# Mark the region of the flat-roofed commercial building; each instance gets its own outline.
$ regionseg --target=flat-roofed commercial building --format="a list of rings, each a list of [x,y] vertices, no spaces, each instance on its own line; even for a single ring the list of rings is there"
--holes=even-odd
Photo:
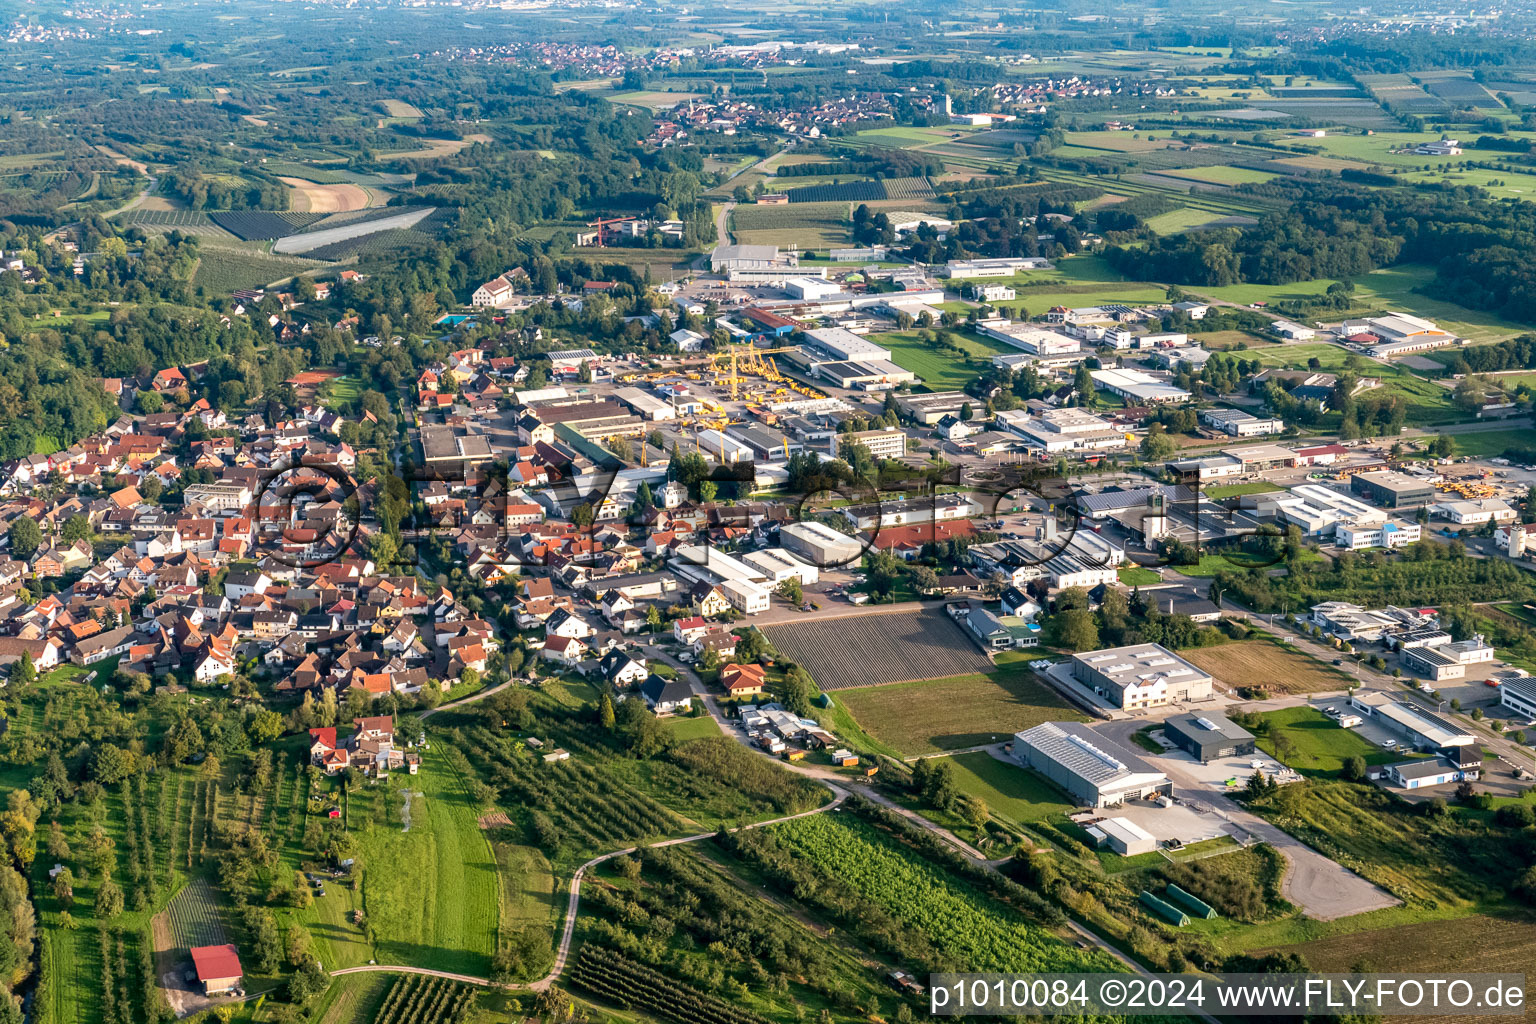
[[[1126,369],[1101,369],[1090,372],[1098,389],[1108,391],[1136,405],[1159,404],[1188,401],[1191,397],[1189,392],[1144,372]]]
[[[1349,699],[1351,705],[1393,733],[1405,737],[1417,749],[1445,754],[1460,763],[1468,756],[1481,760],[1481,751],[1474,736],[1434,713],[1380,691],[1355,692]]]
[[[809,346],[825,354],[832,360],[853,362],[868,361],[890,361],[892,356],[890,349],[880,346],[853,332],[842,328],[822,328],[804,331]]]
[[[1086,831],[1102,845],[1120,856],[1132,856],[1156,851],[1157,841],[1155,837],[1125,817],[1112,817],[1100,820],[1086,827]]]
[[[1172,785],[1166,774],[1153,768],[1140,756],[1079,723],[1051,722],[1015,734],[1012,751],[1016,760],[1050,779],[1082,805],[1094,808],[1119,806],[1132,799],[1145,799],[1171,793]]]
[[[1350,479],[1351,491],[1384,508],[1402,508],[1422,506],[1432,500],[1435,494],[1435,488],[1431,483],[1400,473],[1389,471],[1355,473]]]
[[[1164,733],[1173,743],[1204,763],[1225,757],[1252,754],[1255,748],[1255,737],[1222,714],[1212,711],[1200,715],[1190,714],[1175,715],[1164,722]]]
[[[1536,679],[1528,678],[1505,678],[1499,688],[1500,704],[1515,714],[1528,720],[1536,720]]]
[[[424,426],[420,434],[424,464],[433,470],[447,472],[466,472],[477,466],[488,464],[494,460],[494,453],[488,438],[484,435],[459,433],[455,429],[445,426]]]
[[[898,459],[905,455],[907,450],[907,435],[900,428],[889,427],[881,429],[851,432],[840,436],[838,440],[845,438],[865,446],[876,459]]]
[[[1281,433],[1285,430],[1283,419],[1269,417],[1260,418],[1243,410],[1233,409],[1208,409],[1200,412],[1200,420],[1212,428],[1237,437],[1250,437]]]
[[[1423,536],[1420,524],[1392,521],[1370,525],[1355,522],[1338,523],[1334,530],[1336,546],[1345,550],[1358,550],[1372,548],[1382,548],[1393,549],[1417,542]]]
[[[964,260],[949,260],[946,265],[946,277],[956,280],[992,277],[1011,277],[1022,271],[1048,269],[1052,266],[1049,260],[1042,257],[1022,257],[1008,258],[999,258]]]
[[[809,561],[819,568],[841,567],[857,563],[863,554],[864,546],[858,539],[838,532],[822,523],[812,521],[787,524],[780,529],[781,544],[792,553]]]
[[[1066,408],[1045,410],[1034,416],[1024,410],[1010,410],[997,413],[996,419],[1001,426],[1023,437],[1030,446],[1052,454],[1076,450],[1109,450],[1123,448],[1127,443],[1125,433],[1115,428],[1107,421],[1083,409]]]
[[[988,322],[983,321],[975,326],[978,333],[1033,354],[1046,355],[1078,352],[1081,346],[1078,340],[1056,331],[1046,330],[1023,323],[1015,323],[1006,321]]]
[[[614,392],[614,398],[628,406],[638,415],[646,419],[657,421],[671,420],[676,418],[676,408],[668,401],[635,387],[621,387]]]
[[[1118,648],[1082,653],[1073,656],[1072,676],[1122,709],[1135,709],[1163,706],[1176,701],[1206,700],[1212,696],[1212,676],[1158,644],[1145,643]]]
[[[804,585],[810,585],[819,581],[819,571],[816,566],[810,564],[797,557],[785,548],[770,548],[743,554],[742,561],[762,571],[771,583],[776,586],[792,578],[799,580]]]
[[[947,415],[958,415],[963,405],[967,403],[975,404],[975,399],[961,391],[949,391],[919,394],[897,395],[895,400],[898,411],[903,415],[911,417],[915,422],[925,426],[931,426],[937,423]]]
[[[1468,666],[1491,663],[1495,657],[1495,649],[1479,635],[1465,641],[1451,642],[1448,634],[1442,634],[1444,641],[1416,646],[1401,646],[1399,658],[1403,668],[1437,681],[1444,681],[1465,678]]]
[[[917,380],[917,376],[913,371],[907,370],[888,360],[871,360],[849,361],[838,360],[816,364],[816,372],[837,387],[844,389],[873,390],[892,387]]]

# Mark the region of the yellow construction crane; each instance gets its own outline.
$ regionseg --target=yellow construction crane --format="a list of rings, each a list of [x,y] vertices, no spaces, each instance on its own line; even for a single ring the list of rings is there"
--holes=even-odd
[[[717,376],[716,383],[727,383],[731,400],[738,400],[740,386],[744,381],[741,371],[776,382],[784,382],[772,362],[764,357],[798,350],[796,345],[761,349],[751,345],[732,345],[728,347],[729,371],[723,376]],[[726,353],[718,353],[714,359],[719,360],[727,358]]]

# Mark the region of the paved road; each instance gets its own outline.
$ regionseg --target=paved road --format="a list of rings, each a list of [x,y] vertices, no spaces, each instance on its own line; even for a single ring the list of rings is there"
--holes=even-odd
[[[733,240],[729,232],[729,226],[731,214],[737,204],[733,201],[728,201],[722,205],[716,216],[715,224],[717,233],[717,243],[722,244],[728,244]]]
[[[483,690],[464,698],[441,705],[421,712],[420,719],[424,720],[440,712],[459,708],[485,699],[513,684],[514,680],[509,680],[493,687]]]
[[[1283,896],[1310,917],[1326,921],[1397,905],[1401,901],[1256,815],[1185,770],[1176,758],[1159,759],[1158,765],[1173,782],[1173,795],[1183,803],[1204,806],[1229,824],[1272,845],[1285,858],[1290,867],[1283,882]],[[1101,724],[1095,727],[1123,745],[1135,749],[1131,735],[1147,725],[1147,719],[1137,718]]]

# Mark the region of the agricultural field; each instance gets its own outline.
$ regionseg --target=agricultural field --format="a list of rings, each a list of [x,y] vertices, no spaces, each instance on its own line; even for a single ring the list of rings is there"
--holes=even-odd
[[[328,213],[361,209],[371,204],[373,196],[369,191],[354,183],[317,183],[300,177],[286,176],[279,179],[289,186],[291,209],[297,212]]]
[[[613,93],[607,98],[612,102],[645,107],[653,111],[670,109],[691,100],[705,98],[706,94],[695,92],[672,92],[652,90]]]
[[[731,213],[731,233],[739,244],[768,244],[786,248],[822,248],[848,244],[851,219],[851,205],[847,202],[795,203],[788,206],[738,206]]]
[[[210,246],[201,249],[193,283],[215,294],[227,294],[239,289],[258,288],[323,265],[315,260],[277,257],[261,253],[217,248]]]
[[[407,119],[419,119],[424,116],[421,110],[413,104],[397,99],[387,99],[382,101],[386,113],[389,117]]]
[[[1268,640],[1251,640],[1182,651],[1180,655],[1208,672],[1219,681],[1231,687],[1257,687],[1289,694],[1300,694],[1341,690],[1352,684],[1353,678],[1304,654]]]
[[[1171,169],[1158,172],[1164,176],[1179,178],[1204,183],[1223,185],[1230,185],[1260,183],[1271,180],[1277,176],[1272,173],[1247,168],[1224,165],[1212,165],[1195,168]]]
[[[510,820],[495,837],[496,842],[527,842],[562,873],[592,855],[630,845],[808,809],[826,800],[826,790],[813,782],[785,773],[731,739],[721,736],[685,741],[658,759],[625,757],[611,733],[592,720],[589,702],[597,696],[586,686],[583,694],[541,694],[536,716],[538,735],[545,744],[557,744],[573,754],[567,761],[547,765],[517,737],[486,728],[477,716],[454,714],[450,721],[462,729],[464,758],[459,770],[491,784],[497,806]],[[536,897],[524,895],[529,917],[537,917]],[[541,891],[544,885],[532,876],[523,893]],[[481,814],[495,814],[489,806]]]
[[[1186,207],[1174,210],[1152,217],[1146,221],[1147,227],[1159,234],[1170,234],[1203,226],[1221,218],[1221,214],[1211,211],[1190,209]]]
[[[376,1012],[372,1024],[462,1024],[473,1009],[476,990],[474,986],[442,978],[415,975],[396,978],[386,993]]]
[[[963,138],[974,129],[947,126],[917,127],[898,126],[864,130],[851,137],[853,142],[893,148],[913,149]]]
[[[1275,952],[1300,954],[1312,970],[1320,972],[1350,972],[1362,969],[1371,973],[1416,972],[1525,972],[1536,957],[1536,922],[1512,916],[1477,914],[1437,921],[1432,925],[1417,923],[1366,932],[1341,934],[1276,948]],[[1473,1020],[1470,1016],[1423,1017],[1438,1024]],[[1527,981],[1526,1004],[1536,998],[1536,982]]]
[[[838,690],[833,698],[844,706],[864,731],[906,756],[930,754],[1004,740],[1019,731],[1047,721],[1078,721],[1084,718],[1022,664],[1014,664],[995,671],[890,685]]]
[[[613,986],[621,980],[648,996],[670,990],[671,997],[696,1003],[711,1017],[719,1015],[714,1002],[700,998],[705,991],[728,995],[737,1018],[781,1020],[800,1012],[850,1023],[858,1018],[849,1001],[888,1000],[880,964],[845,936],[835,943],[818,942],[828,931],[801,901],[771,894],[745,866],[717,844],[692,844],[684,847],[645,850],[632,857],[604,865],[593,873],[591,896],[578,923],[581,946],[572,980],[610,1002],[642,1003],[644,999],[624,999]],[[646,943],[613,942],[615,935],[644,934]],[[614,946],[623,945],[627,953],[620,957]],[[724,975],[728,990],[717,981]]]
[[[1268,725],[1267,731],[1260,735],[1259,746],[1285,763],[1308,775],[1336,777],[1341,770],[1345,759],[1352,756],[1363,757],[1368,765],[1402,761],[1406,755],[1382,750],[1351,730],[1343,728],[1323,713],[1307,707],[1295,707],[1262,713],[1261,717]]]
[[[989,671],[992,663],[977,648],[966,633],[938,608],[926,608],[917,612],[906,611],[848,616],[766,627],[764,631],[782,655],[804,666],[822,690],[831,691],[919,679],[931,679]]]
[[[792,204],[816,203],[875,202],[886,200],[932,199],[934,194],[931,184],[927,178],[902,178],[873,181],[856,181],[837,184],[820,184],[797,187],[791,184],[795,179],[786,179],[784,188]]]
[[[398,977],[381,973],[364,973],[341,976],[333,982],[311,1017],[315,1024],[374,1024],[385,997]]]
[[[336,226],[313,226],[307,230],[278,238],[272,246],[275,253],[299,255],[388,230],[411,228],[435,212],[433,207],[406,208],[403,212],[392,212],[384,216],[370,216]]]
[[[220,211],[209,215],[213,222],[243,241],[262,241],[276,239],[299,231],[321,219],[322,214],[298,213],[275,213],[264,211]]]
[[[378,153],[380,160],[423,160],[451,156],[477,143],[488,143],[492,141],[491,136],[481,133],[466,135],[459,139],[420,139],[424,145],[418,148]]]
[[[227,932],[219,906],[217,894],[206,880],[197,877],[172,898],[163,913],[173,949],[184,951],[192,947],[220,944],[228,941]]]
[[[968,884],[920,858],[870,826],[842,815],[820,815],[772,826],[768,831],[779,846],[801,857],[820,874],[838,879],[842,885],[886,911],[901,925],[927,940],[938,955],[979,971],[1119,971],[1119,963],[1098,950],[1080,950]]]

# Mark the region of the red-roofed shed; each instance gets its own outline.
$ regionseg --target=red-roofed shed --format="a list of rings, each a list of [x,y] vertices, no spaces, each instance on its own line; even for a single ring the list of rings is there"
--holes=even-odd
[[[236,945],[228,944],[192,948],[190,952],[193,959],[198,981],[203,984],[206,994],[211,996],[228,993],[239,987],[243,974]]]

